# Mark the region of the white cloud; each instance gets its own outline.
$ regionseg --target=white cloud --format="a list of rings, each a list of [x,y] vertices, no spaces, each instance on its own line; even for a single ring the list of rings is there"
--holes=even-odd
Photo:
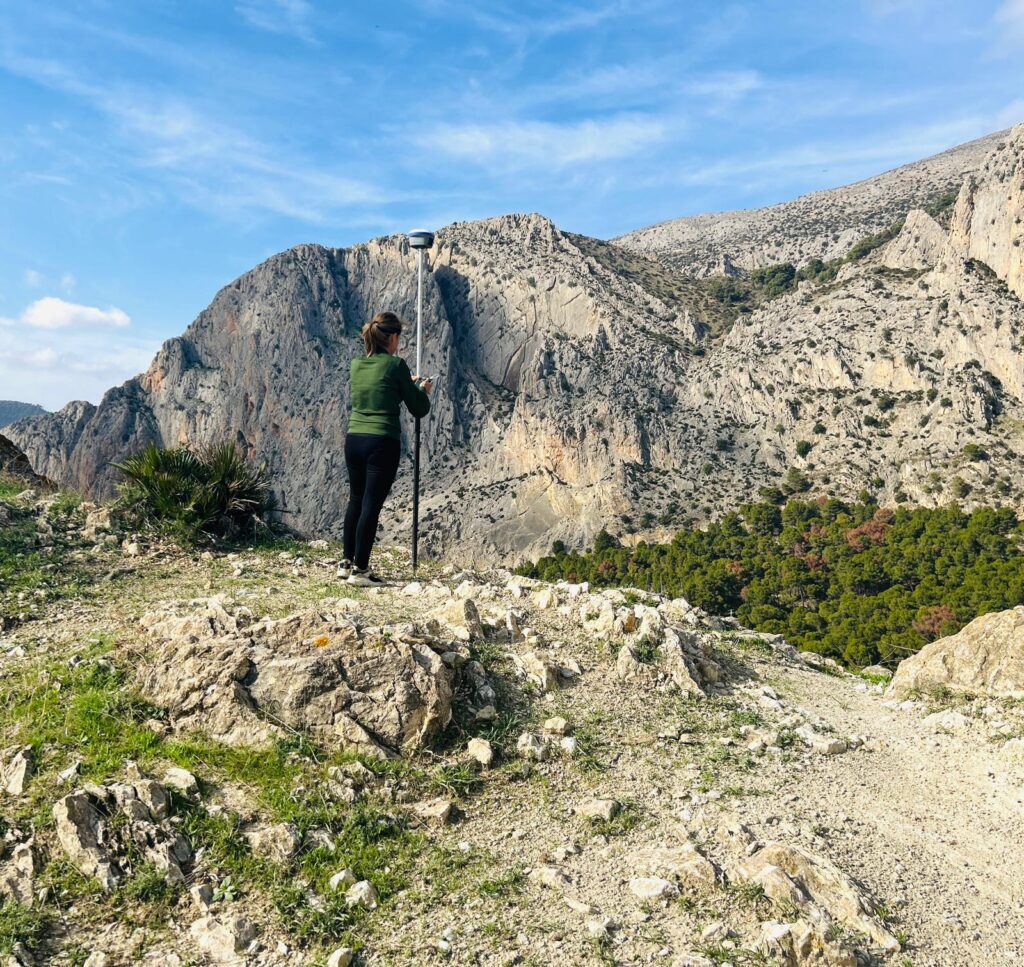
[[[666,124],[660,120],[641,116],[561,123],[533,121],[508,121],[491,124],[442,124],[420,134],[415,141],[428,150],[470,163],[490,165],[500,168],[565,167],[627,157],[664,139],[667,134]]]
[[[43,347],[36,349],[10,353],[9,357],[14,364],[34,369],[50,369],[58,362],[58,355],[52,347]]]
[[[62,274],[60,281],[61,288],[69,292],[75,288],[77,280],[72,273],[67,272]]]
[[[310,21],[313,10],[308,0],[245,0],[236,4],[235,11],[250,25],[259,29],[275,33],[293,36],[307,43],[314,43],[315,39],[311,28]]]
[[[104,309],[68,302],[56,297],[45,297],[31,303],[21,314],[20,322],[27,326],[44,329],[85,328],[110,326],[120,328],[128,327],[131,321],[128,315],[116,307]]]
[[[0,385],[8,398],[36,401],[49,409],[58,409],[72,399],[85,399],[97,403],[108,389],[146,370],[158,347],[156,340],[136,339],[123,330],[110,331],[69,329],[57,333],[47,330],[0,326]]]
[[[36,288],[42,285],[44,281],[44,276],[39,272],[28,268],[24,273],[24,281],[25,285],[31,288]]]

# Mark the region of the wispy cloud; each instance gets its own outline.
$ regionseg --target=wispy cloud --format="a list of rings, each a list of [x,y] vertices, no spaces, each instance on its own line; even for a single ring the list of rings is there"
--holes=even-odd
[[[994,20],[999,29],[1004,42],[1009,39],[1015,42],[1024,42],[1024,0],[1004,0],[995,13]]]
[[[757,70],[738,70],[714,73],[691,81],[686,85],[689,92],[697,95],[731,100],[735,100],[764,86],[764,79]]]
[[[107,327],[124,328],[131,324],[130,316],[116,307],[105,309],[69,302],[56,297],[45,297],[29,304],[21,314],[18,321],[26,326],[42,329],[57,329]]]
[[[39,272],[33,269],[26,269],[23,274],[23,280],[26,286],[30,288],[37,288],[43,284],[44,280],[44,276]]]
[[[470,164],[505,169],[535,168],[540,166],[560,168],[628,157],[664,139],[668,133],[665,123],[661,119],[642,117],[618,117],[561,123],[534,121],[507,121],[494,123],[440,124],[419,134],[415,140],[423,148]]]
[[[4,51],[1,63],[14,73],[80,99],[112,121],[123,143],[143,168],[167,173],[182,199],[206,210],[229,214],[253,211],[271,212],[311,223],[324,223],[348,206],[379,205],[395,198],[365,179],[348,176],[279,150],[222,119],[209,115],[183,98],[151,91],[133,84],[98,84],[62,63]]]
[[[247,23],[256,28],[278,34],[289,35],[308,43],[315,43],[315,38],[311,22],[314,9],[307,0],[245,0],[236,4],[235,10]]]
[[[915,161],[990,132],[994,126],[993,118],[975,116],[909,129],[897,136],[868,143],[846,139],[806,142],[781,151],[764,154],[751,153],[696,168],[683,176],[682,182],[692,184],[716,184],[736,179],[768,174],[774,176],[781,171],[788,175],[801,170],[816,169],[836,172],[839,180],[860,169],[869,174],[877,174],[889,167]]]
[[[562,34],[593,28],[616,17],[638,15],[638,3],[630,3],[625,0],[612,0],[600,3],[574,3],[558,2],[545,4],[543,10],[525,9],[518,3],[494,2],[483,4],[469,0],[427,0],[424,6],[429,12],[472,24],[479,29],[495,34],[518,46],[523,46],[555,37]]]

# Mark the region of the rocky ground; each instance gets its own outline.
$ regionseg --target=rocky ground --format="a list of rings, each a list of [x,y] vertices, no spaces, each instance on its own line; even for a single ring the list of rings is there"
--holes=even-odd
[[[3,741],[0,943],[13,964],[576,964],[989,965],[1024,959],[1022,780],[1024,712],[1017,698],[959,700],[949,691],[887,693],[882,669],[858,675],[675,601],[635,591],[590,592],[585,586],[548,586],[499,571],[475,574],[425,568],[414,581],[400,552],[381,556],[392,585],[363,592],[335,579],[335,546],[276,541],[231,551],[190,551],[115,530],[108,511],[60,497],[17,496],[0,488],[0,725]]]

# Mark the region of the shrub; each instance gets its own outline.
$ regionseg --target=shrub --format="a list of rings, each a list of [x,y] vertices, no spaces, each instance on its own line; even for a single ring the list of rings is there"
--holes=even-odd
[[[812,444],[808,441],[804,440],[799,440],[796,445],[796,452],[798,456],[805,457],[809,454],[812,448]]]
[[[267,526],[275,505],[266,480],[266,465],[250,466],[231,442],[198,449],[183,447],[164,449],[150,443],[143,451],[115,465],[126,478],[119,484],[119,503],[128,517],[140,525],[158,527],[190,542],[203,535],[231,538],[251,533],[262,525]]]
[[[779,493],[763,488],[772,500],[746,505],[699,530],[688,526],[666,544],[641,544],[632,548],[610,547],[599,553],[542,559],[519,572],[551,580],[570,574],[598,585],[656,589],[717,613],[733,613],[746,626],[787,637],[793,645],[842,659],[859,667],[879,661],[891,665],[937,636],[954,632],[978,615],[1024,604],[1024,556],[1020,549],[1024,528],[1011,508],[978,508],[968,515],[955,504],[938,508],[880,508],[866,491],[859,503],[824,497],[778,504]]]

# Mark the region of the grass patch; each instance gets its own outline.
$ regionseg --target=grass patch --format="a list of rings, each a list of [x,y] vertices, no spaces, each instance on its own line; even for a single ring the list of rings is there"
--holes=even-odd
[[[74,494],[60,494],[50,508],[45,518],[53,527],[53,544],[48,547],[37,546],[37,515],[34,510],[15,504],[3,504],[9,518],[0,525],[0,616],[14,620],[23,620],[30,617],[42,601],[86,596],[91,584],[89,573],[85,568],[69,559],[63,533],[81,500]],[[11,496],[10,487],[0,493],[0,501]]]
[[[634,828],[638,826],[642,818],[642,813],[638,804],[633,800],[620,801],[620,809],[611,820],[592,818],[587,820],[590,829],[593,833],[606,836],[610,838],[624,835]]]
[[[482,880],[475,885],[474,892],[481,896],[495,898],[517,895],[523,892],[527,876],[520,870],[512,869],[495,877]]]
[[[24,907],[10,900],[0,901],[0,953],[8,954],[16,944],[23,943],[31,952],[37,952],[51,933],[54,919],[52,914],[48,909],[37,907]]]
[[[143,763],[153,758],[161,740],[144,722],[161,711],[131,690],[122,671],[105,654],[110,648],[109,639],[99,638],[82,652],[80,662],[72,668],[65,661],[21,666],[0,681],[0,740],[6,745],[32,745],[37,761],[37,776],[32,781],[35,788],[46,784],[37,780],[64,768],[79,759],[81,776],[101,783],[121,771],[129,758]]]

